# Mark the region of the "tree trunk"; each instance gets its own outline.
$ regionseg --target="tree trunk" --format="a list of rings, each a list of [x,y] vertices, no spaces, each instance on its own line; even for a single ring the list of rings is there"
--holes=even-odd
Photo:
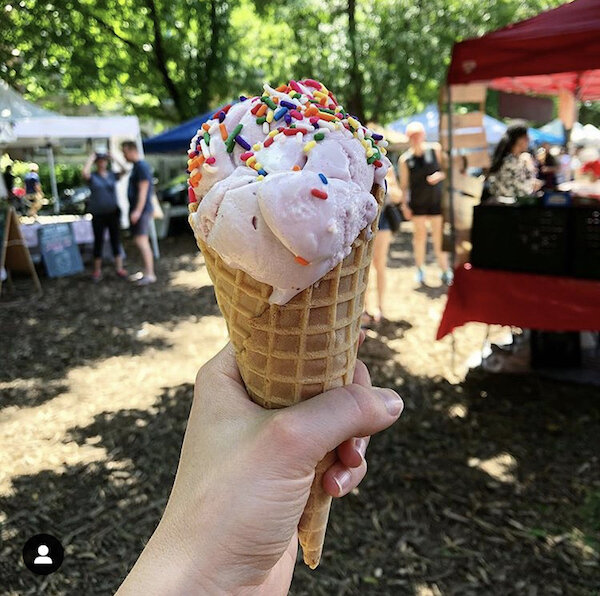
[[[351,55],[349,73],[349,94],[346,109],[364,123],[365,115],[362,94],[362,89],[363,81],[358,62],[358,57],[355,12],[356,14],[356,0],[348,0],[347,8],[348,22],[348,29],[349,47]]]
[[[221,25],[217,11],[217,4],[219,0],[210,0],[210,42],[206,50],[204,70],[204,80],[200,86],[200,94],[198,102],[200,111],[203,112],[207,109],[210,102],[213,78],[216,65],[218,61],[218,53],[219,39],[221,35]]]
[[[149,9],[153,27],[154,41],[153,45],[154,55],[157,67],[163,79],[166,89],[174,103],[175,108],[181,120],[187,119],[188,115],[178,89],[168,72],[167,64],[167,60],[164,49],[161,29],[160,28],[160,20],[156,6],[155,0],[145,0]]]

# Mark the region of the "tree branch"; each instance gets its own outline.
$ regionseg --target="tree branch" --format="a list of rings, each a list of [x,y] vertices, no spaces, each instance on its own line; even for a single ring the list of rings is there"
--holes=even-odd
[[[205,61],[204,74],[205,80],[203,85],[201,85],[200,106],[202,111],[208,108],[212,86],[213,75],[215,66],[217,63],[217,56],[219,48],[219,41],[221,34],[221,26],[217,12],[217,8],[218,0],[210,0],[210,29],[211,33],[210,42],[207,49]]]
[[[160,21],[155,2],[155,0],[146,0],[146,4],[150,12],[152,23],[154,38],[153,48],[156,64],[164,82],[166,88],[174,104],[180,118],[185,119],[188,115],[182,102],[181,96],[178,89],[168,72],[166,61],[166,55],[164,50],[162,34],[160,27]]]
[[[362,94],[362,74],[360,71],[358,63],[358,56],[356,38],[356,21],[355,17],[356,9],[356,0],[348,0],[347,8],[348,22],[348,33],[351,57],[350,66],[350,85],[349,104],[350,112],[364,122],[364,110]]]
[[[103,29],[118,39],[126,45],[131,48],[138,50],[141,48],[130,40],[122,36],[108,23],[103,19],[86,8],[84,8],[80,2],[77,2],[77,9],[79,13],[88,18],[93,20]]]

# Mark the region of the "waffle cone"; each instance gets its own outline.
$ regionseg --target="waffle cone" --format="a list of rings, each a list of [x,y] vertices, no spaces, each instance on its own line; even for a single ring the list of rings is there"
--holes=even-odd
[[[373,245],[372,239],[377,228],[378,216],[370,226],[372,234],[369,239],[368,228],[363,229],[353,244],[350,254],[340,263],[311,286],[302,291],[284,305],[270,304],[268,300],[273,289],[270,285],[257,281],[242,271],[228,267],[218,254],[196,236],[197,243],[204,256],[208,272],[214,285],[218,305],[226,321],[231,341],[235,349],[237,363],[248,392],[254,402],[268,409],[287,407],[331,389],[352,383],[357,355],[361,316],[363,312]],[[305,563],[313,569],[319,565],[332,498],[322,488],[323,473],[336,461],[335,452],[330,452],[317,466],[307,503],[299,523],[298,533]],[[385,194],[382,187],[375,185],[372,190],[381,211]],[[191,210],[197,209],[197,204],[191,204]]]

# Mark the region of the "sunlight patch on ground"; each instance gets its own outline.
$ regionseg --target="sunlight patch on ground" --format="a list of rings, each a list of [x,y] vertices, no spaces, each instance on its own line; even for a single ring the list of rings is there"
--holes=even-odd
[[[505,483],[512,483],[516,482],[515,472],[518,464],[516,459],[511,455],[505,452],[503,452],[493,457],[485,460],[477,458],[469,458],[468,463],[469,467],[475,467],[486,473],[496,480]]]
[[[451,405],[448,409],[448,413],[449,417],[454,418],[465,418],[468,413],[468,408],[465,406],[459,403]]]
[[[116,356],[97,361],[90,365],[73,368],[61,382],[67,389],[45,403],[32,407],[7,407],[0,417],[0,494],[11,493],[11,477],[36,474],[43,470],[59,471],[66,467],[107,459],[105,448],[95,446],[92,439],[81,445],[67,438],[69,429],[91,425],[98,414],[125,409],[149,409],[165,388],[193,382],[198,369],[228,342],[225,321],[219,316],[193,316],[174,325],[145,323],[135,331],[148,340],[162,340],[164,347],[157,348],[150,344],[141,354]],[[119,388],[131,385],[131,379],[135,379],[136,391],[134,395]],[[43,379],[34,379],[26,384],[44,383]],[[11,469],[11,475],[1,473],[7,469]]]
[[[426,585],[428,584],[421,583],[415,584],[414,588],[415,592],[415,596],[442,596],[442,593],[436,584]]]
[[[212,284],[206,268],[199,268],[192,270],[182,269],[172,272],[169,284],[173,287],[184,287],[197,290],[200,287]]]

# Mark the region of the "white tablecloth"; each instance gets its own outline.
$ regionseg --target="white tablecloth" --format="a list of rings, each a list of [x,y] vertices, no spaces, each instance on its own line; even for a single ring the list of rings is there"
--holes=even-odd
[[[574,181],[563,183],[559,185],[559,190],[570,191],[574,194],[583,197],[589,197],[600,198],[600,181],[593,182],[581,180],[583,181]]]
[[[21,218],[21,229],[26,245],[31,249],[37,248],[38,244],[38,230],[41,226],[59,223],[69,223],[73,230],[76,243],[80,245],[93,243],[93,238],[92,219],[90,215],[81,216],[67,215],[59,216],[41,216],[37,220],[27,217]]]

